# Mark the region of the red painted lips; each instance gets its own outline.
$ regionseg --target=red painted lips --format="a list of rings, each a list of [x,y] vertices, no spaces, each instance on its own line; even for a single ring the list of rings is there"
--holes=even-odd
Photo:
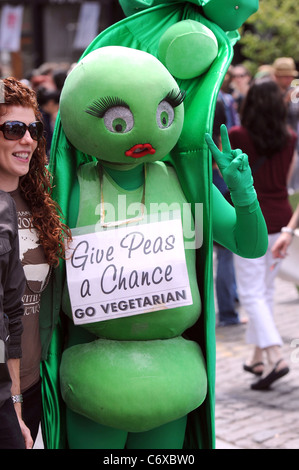
[[[155,153],[155,149],[153,148],[151,144],[136,144],[127,151],[125,153],[126,156],[134,158],[140,158],[148,154],[153,154]]]

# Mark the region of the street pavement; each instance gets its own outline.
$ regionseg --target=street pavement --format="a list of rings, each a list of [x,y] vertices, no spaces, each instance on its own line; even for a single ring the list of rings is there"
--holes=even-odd
[[[257,379],[253,375],[243,371],[243,364],[250,354],[250,348],[245,341],[246,325],[216,327],[216,449],[299,449],[299,296],[297,288],[292,284],[277,278],[275,292],[275,320],[283,340],[283,353],[290,367],[290,373],[273,384],[269,391],[255,391],[250,389],[250,384]],[[34,448],[39,449],[44,448],[40,432]],[[241,318],[247,318],[243,308],[239,305],[239,311]]]
[[[243,370],[243,363],[250,357],[251,347],[245,343],[246,325],[216,327],[216,449],[299,449],[299,296],[297,288],[291,283],[276,277],[275,292],[275,321],[283,340],[283,354],[290,367],[290,373],[273,383],[269,391],[255,391],[250,388],[251,383],[257,380],[255,376]],[[240,305],[239,311],[241,318],[247,318],[245,313]]]

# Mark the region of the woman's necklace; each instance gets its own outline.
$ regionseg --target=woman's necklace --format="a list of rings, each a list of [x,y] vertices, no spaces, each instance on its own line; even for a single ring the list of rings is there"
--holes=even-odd
[[[105,222],[104,196],[103,193],[103,169],[102,165],[98,164],[100,181],[101,199],[101,212],[100,225],[105,228],[116,227],[127,224],[137,222],[143,220],[144,216],[145,193],[146,179],[147,170],[146,169],[146,164],[144,164],[144,175],[143,192],[141,201],[140,206],[140,215],[133,218],[119,221]]]

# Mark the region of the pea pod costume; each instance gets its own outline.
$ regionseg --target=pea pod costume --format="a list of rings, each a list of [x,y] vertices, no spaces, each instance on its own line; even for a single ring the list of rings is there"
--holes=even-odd
[[[207,392],[203,403],[188,414],[184,446],[189,449],[210,448],[214,446],[215,328],[215,315],[213,306],[212,247],[213,238],[234,252],[247,257],[261,256],[266,250],[267,232],[252,185],[252,177],[243,153],[231,151],[225,132],[222,128],[223,144],[223,154],[219,155],[207,133],[211,131],[216,99],[221,83],[232,58],[232,48],[237,35],[231,31],[238,23],[218,25],[219,0],[211,0],[211,2],[184,2],[168,3],[153,2],[154,6],[144,9],[107,29],[94,40],[84,53],[82,59],[98,49],[108,46],[120,46],[145,51],[160,59],[175,77],[179,88],[187,93],[184,101],[185,117],[180,137],[167,154],[163,155],[163,160],[175,170],[185,197],[192,204],[199,202],[203,203],[203,247],[196,251],[196,276],[202,304],[201,317],[187,330],[188,338],[200,345],[206,365],[207,375]],[[61,263],[45,296],[41,324],[41,333],[45,359],[42,365],[44,404],[43,432],[46,448],[66,447],[65,436],[64,411],[59,392],[59,370],[62,339],[59,316],[64,278],[64,267]],[[77,180],[78,168],[96,160],[92,152],[79,149],[68,141],[63,127],[58,116],[53,140],[50,167],[54,177],[54,197],[59,203],[69,223],[74,206],[70,207],[70,196]],[[228,205],[212,185],[212,175],[209,148],[213,152],[230,188],[235,209]],[[131,5],[144,6],[144,1],[128,2],[122,1],[122,5],[127,15],[135,12],[127,9]],[[251,8],[256,1],[239,2],[241,13],[244,5]],[[221,18],[231,18],[231,10],[222,10]],[[222,0],[221,5],[231,7],[233,2]],[[186,70],[186,53],[190,64],[190,70]],[[202,41],[205,47],[202,51],[199,46]],[[230,33],[224,32],[223,27],[229,29]],[[186,34],[191,36],[185,43]],[[200,65],[194,66],[193,61]]]

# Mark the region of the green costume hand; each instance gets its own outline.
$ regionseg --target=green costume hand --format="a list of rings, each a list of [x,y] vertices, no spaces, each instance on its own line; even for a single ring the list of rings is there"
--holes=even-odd
[[[248,156],[239,149],[233,150],[232,151],[226,126],[222,125],[220,129],[223,152],[220,151],[213,141],[210,135],[206,133],[205,138],[208,146],[217,164],[225,182],[230,192],[233,204],[239,206],[246,206],[252,204],[257,198],[255,190],[253,186],[253,179],[250,167],[248,161]]]

